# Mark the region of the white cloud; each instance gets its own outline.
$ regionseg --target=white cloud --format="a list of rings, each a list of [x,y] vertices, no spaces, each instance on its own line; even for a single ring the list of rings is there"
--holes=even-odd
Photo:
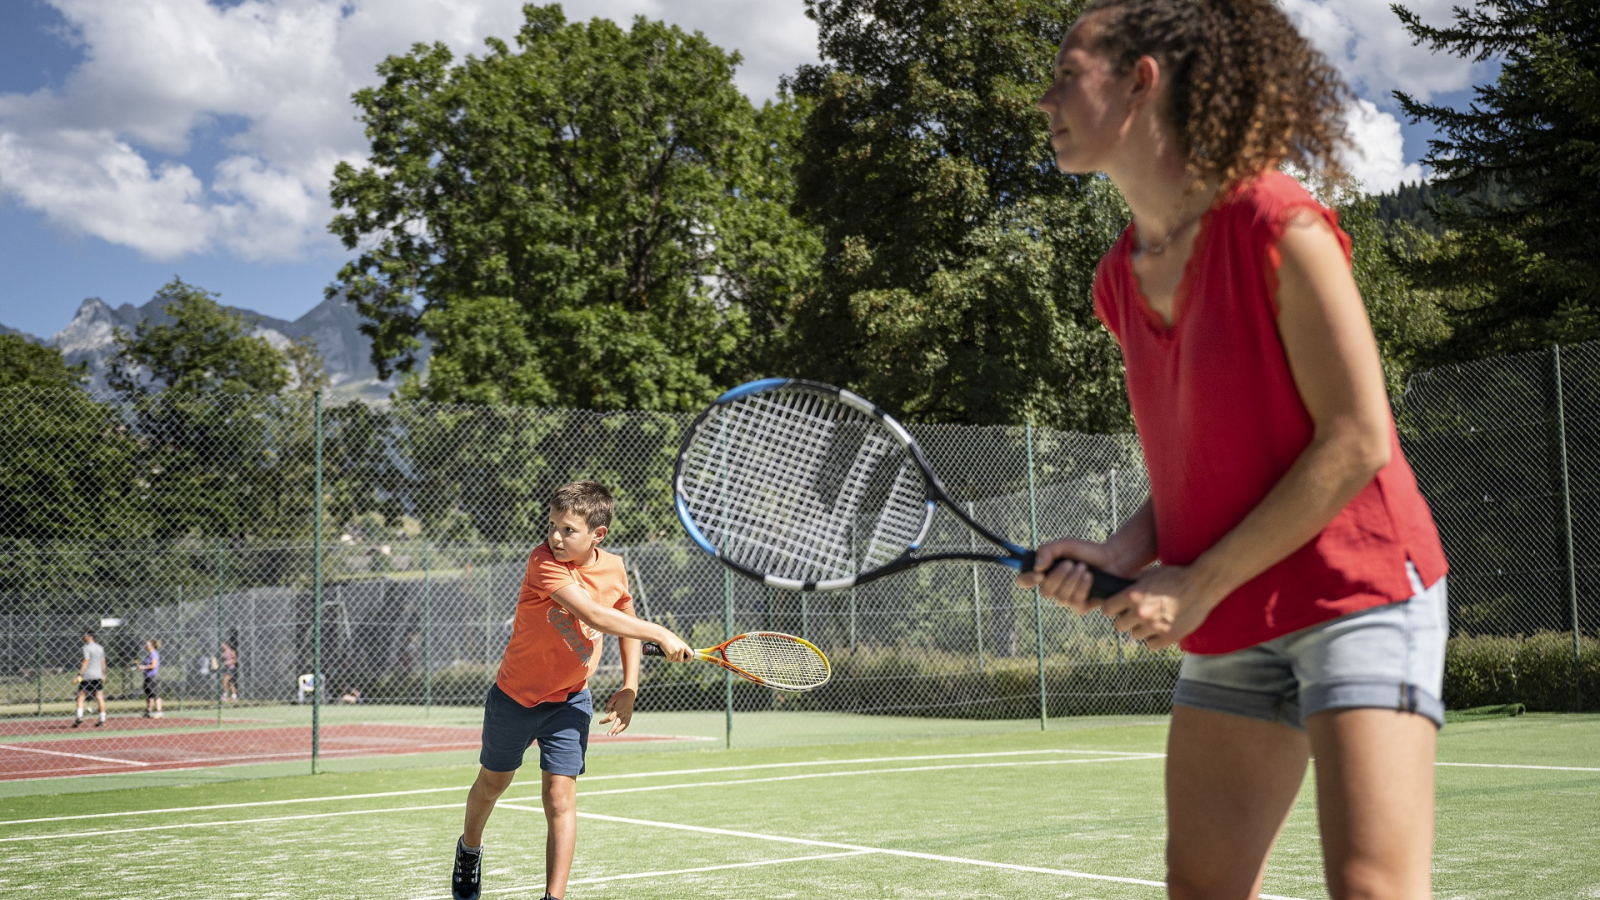
[[[482,53],[485,36],[512,39],[522,20],[522,0],[249,0],[223,8],[201,0],[49,0],[68,20],[85,58],[59,89],[0,96],[0,196],[43,213],[51,222],[165,260],[218,249],[245,260],[292,259],[337,249],[325,228],[333,213],[326,192],[336,162],[363,160],[367,148],[349,96],[374,80],[376,63],[419,42],[444,42],[457,56]],[[744,56],[737,78],[740,88],[758,102],[774,94],[778,76],[815,57],[815,26],[804,17],[801,0],[755,3],[736,0],[594,0],[566,5],[568,19],[611,18],[627,26],[635,15],[674,22]],[[232,129],[220,146],[209,146],[219,126]]]
[[[1423,171],[1419,164],[1405,162],[1400,122],[1392,115],[1381,111],[1371,101],[1359,99],[1344,112],[1353,147],[1343,158],[1344,165],[1366,193],[1391,192],[1403,182],[1415,182],[1422,179]]]
[[[1282,6],[1304,35],[1336,65],[1360,95],[1386,108],[1395,108],[1390,94],[1397,89],[1425,102],[1440,94],[1461,90],[1473,84],[1476,64],[1456,56],[1435,52],[1426,46],[1412,46],[1412,38],[1390,7],[1393,0],[1280,0]],[[1452,10],[1462,0],[1401,0],[1402,5],[1433,26],[1450,23]]]

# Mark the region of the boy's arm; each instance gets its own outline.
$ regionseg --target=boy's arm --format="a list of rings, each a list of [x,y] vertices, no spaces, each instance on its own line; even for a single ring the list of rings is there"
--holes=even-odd
[[[637,694],[642,653],[642,643],[638,640],[619,636],[619,647],[623,677],[623,689],[630,690]],[[637,618],[633,605],[630,603],[620,611],[631,617]]]
[[[629,727],[638,691],[642,648],[640,640],[619,636],[619,646],[623,677],[623,686],[611,696],[606,705],[607,715],[600,720],[602,724],[613,723],[608,733],[615,735]],[[631,603],[619,610],[627,615],[637,617]]]
[[[637,618],[630,611],[626,613],[595,601],[584,588],[577,584],[569,584],[554,592],[551,599],[595,630],[622,638],[630,638],[641,641],[650,641],[660,645],[666,658],[675,661],[688,661],[692,656],[692,651],[682,639],[664,627]]]

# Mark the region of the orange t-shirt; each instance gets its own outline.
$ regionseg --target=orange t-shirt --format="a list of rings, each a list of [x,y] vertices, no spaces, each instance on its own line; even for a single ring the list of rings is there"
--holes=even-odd
[[[632,606],[622,559],[596,547],[596,557],[589,565],[557,561],[545,543],[532,550],[519,592],[513,628],[496,680],[500,689],[523,706],[563,700],[571,693],[583,689],[598,665],[603,637],[552,599],[552,594],[571,584],[581,585],[595,601],[620,610]]]

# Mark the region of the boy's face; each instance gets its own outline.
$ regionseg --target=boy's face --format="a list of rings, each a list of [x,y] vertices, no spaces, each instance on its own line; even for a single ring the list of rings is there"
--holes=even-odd
[[[547,543],[553,555],[558,561],[586,563],[591,559],[594,550],[608,532],[606,526],[599,526],[591,530],[583,517],[574,511],[551,509],[549,516],[549,524],[547,534]]]

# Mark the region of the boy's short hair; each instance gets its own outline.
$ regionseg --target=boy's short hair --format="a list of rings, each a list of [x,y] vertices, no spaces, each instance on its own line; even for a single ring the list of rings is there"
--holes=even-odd
[[[562,486],[552,495],[549,505],[552,512],[572,512],[582,516],[591,531],[603,526],[609,527],[614,509],[614,500],[607,488],[595,481],[575,481]]]
[[[92,638],[96,637],[96,633],[91,629],[84,629],[83,634],[85,636]]]

